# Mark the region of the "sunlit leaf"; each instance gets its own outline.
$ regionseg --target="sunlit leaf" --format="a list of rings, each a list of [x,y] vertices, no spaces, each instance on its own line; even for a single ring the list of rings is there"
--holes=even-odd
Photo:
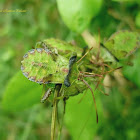
[[[24,76],[23,75],[20,70],[12,79],[11,79],[7,85],[3,98],[3,100],[2,102],[4,110],[9,111],[20,111],[24,109],[28,108],[34,105],[35,104],[40,103],[41,92],[42,90],[42,86],[33,82],[31,82]]]
[[[101,122],[100,118],[102,115],[102,111],[101,103],[99,98],[96,98],[97,110],[98,110],[99,118],[99,124],[97,124],[96,119],[96,115],[94,106],[92,96],[89,90],[86,94],[86,96],[81,100],[81,99],[83,96],[83,94],[80,94],[76,96],[72,97],[69,98],[66,104],[66,110],[65,119],[65,123],[72,137],[72,140],[83,140],[87,139],[88,140],[92,140],[96,134],[96,133]],[[79,104],[80,99],[81,101]]]
[[[135,22],[138,28],[139,27],[140,29],[140,12],[138,12],[138,14],[136,16]]]
[[[57,0],[58,8],[62,18],[65,24],[72,30],[77,32],[81,32],[86,29],[90,22],[93,17],[95,17],[101,8],[102,2],[102,0],[71,0]]]
[[[108,41],[107,40],[104,44],[107,49],[119,60],[123,59],[127,57],[133,53],[133,51],[134,53],[136,49],[140,47],[140,41],[139,34],[135,32],[125,31],[120,31],[116,33],[111,36]]]
[[[135,54],[133,58],[131,58],[132,60],[131,59],[132,66],[126,65],[123,67],[123,73],[125,77],[126,77],[134,83],[140,88],[140,73],[139,69],[140,65],[140,50],[138,50]]]

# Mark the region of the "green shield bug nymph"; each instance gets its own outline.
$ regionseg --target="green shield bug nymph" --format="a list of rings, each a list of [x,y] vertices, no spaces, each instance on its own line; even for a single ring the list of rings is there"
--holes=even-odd
[[[40,84],[54,83],[59,84],[63,83],[65,78],[68,73],[69,65],[69,60],[66,58],[57,54],[57,55],[53,53],[48,49],[44,48],[38,48],[30,50],[23,56],[23,61],[21,61],[22,65],[21,64],[21,69],[25,77],[26,77],[31,81],[36,82]]]
[[[26,77],[31,81],[41,84],[43,84],[43,91],[44,95],[42,97],[41,102],[43,102],[54,92],[56,88],[51,85],[61,85],[61,88],[60,95],[63,99],[66,98],[68,99],[69,96],[74,96],[80,93],[81,93],[88,88],[90,89],[92,94],[95,105],[95,109],[96,108],[96,104],[93,92],[88,82],[93,82],[96,75],[92,73],[85,72],[85,73],[81,71],[81,68],[79,68],[80,64],[77,64],[89,53],[86,53],[83,57],[82,55],[82,51],[81,47],[80,49],[65,42],[53,39],[47,39],[42,42],[38,42],[36,45],[35,49],[30,50],[23,56],[23,60],[21,62],[21,68],[22,72],[24,75]],[[81,57],[82,58],[77,61],[77,57]],[[97,108],[96,111],[97,120],[98,122]]]

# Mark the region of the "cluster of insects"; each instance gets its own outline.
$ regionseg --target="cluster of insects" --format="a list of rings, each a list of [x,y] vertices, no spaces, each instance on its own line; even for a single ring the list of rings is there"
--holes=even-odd
[[[91,89],[90,84],[96,83],[96,85],[94,91],[98,86],[102,80],[105,75],[113,70],[105,63],[100,58],[98,53],[97,57],[93,57],[93,48],[90,48],[83,56],[84,49],[83,49],[71,44],[72,43],[67,43],[63,41],[55,39],[47,39],[45,40],[37,43],[34,49],[29,50],[23,57],[23,61],[21,61],[21,69],[25,77],[27,77],[29,80],[43,85],[43,94],[44,94],[41,99],[41,102],[45,102],[45,100],[49,100],[49,96],[53,93],[54,93],[56,85],[60,85],[61,86],[59,96],[58,98],[68,99],[70,96],[74,96],[80,93],[81,93],[87,89],[90,89],[94,102],[96,111],[97,123],[98,121],[98,117],[95,99],[92,88]]]

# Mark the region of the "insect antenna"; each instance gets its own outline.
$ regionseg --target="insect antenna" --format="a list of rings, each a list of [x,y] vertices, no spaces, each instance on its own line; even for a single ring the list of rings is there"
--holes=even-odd
[[[98,124],[98,114],[96,104],[95,98],[93,92],[93,91],[89,84],[83,79],[81,81],[89,88],[92,94],[93,99],[95,107],[96,113],[96,118]]]
[[[90,51],[94,48],[92,46],[80,59],[75,63],[79,63]]]
[[[118,70],[116,69],[121,69],[122,67],[123,66],[116,68],[105,72],[101,74],[103,74],[104,75],[112,72],[113,71]]]

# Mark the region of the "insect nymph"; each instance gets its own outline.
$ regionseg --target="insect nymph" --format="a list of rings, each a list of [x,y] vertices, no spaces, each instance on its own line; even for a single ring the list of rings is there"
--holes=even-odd
[[[77,54],[71,50],[79,49],[78,50],[78,57],[82,56],[82,53],[81,48],[76,48],[75,46],[53,39],[49,39],[51,40],[45,40],[45,42],[41,42],[37,43],[36,48],[34,49],[29,50],[23,57],[23,61],[21,61],[22,65],[21,64],[21,69],[25,77],[26,77],[31,81],[41,84],[43,84],[43,88],[45,85],[52,84],[61,84],[61,93],[60,93],[63,98],[76,95],[83,92],[84,90],[88,88],[91,90],[93,97],[94,102],[96,107],[95,99],[93,93],[93,92],[88,83],[89,81],[93,83],[94,77],[97,75],[90,73],[91,74],[86,73],[86,75],[80,71],[79,72],[78,66],[79,60],[77,63]],[[42,97],[41,102],[44,102],[50,95],[53,91],[55,87],[55,86],[51,87],[50,85],[50,87],[46,89],[44,96]],[[98,118],[97,111],[96,109],[97,120],[98,122]],[[88,82],[87,82],[85,78],[88,78]]]
[[[66,76],[68,72],[68,67],[69,61],[65,57],[58,55],[55,54],[50,51],[51,50],[41,48],[37,48],[29,51],[23,56],[24,60],[23,58],[21,69],[24,75],[25,76],[31,81],[36,82],[40,84],[55,83],[63,83],[63,80]]]

